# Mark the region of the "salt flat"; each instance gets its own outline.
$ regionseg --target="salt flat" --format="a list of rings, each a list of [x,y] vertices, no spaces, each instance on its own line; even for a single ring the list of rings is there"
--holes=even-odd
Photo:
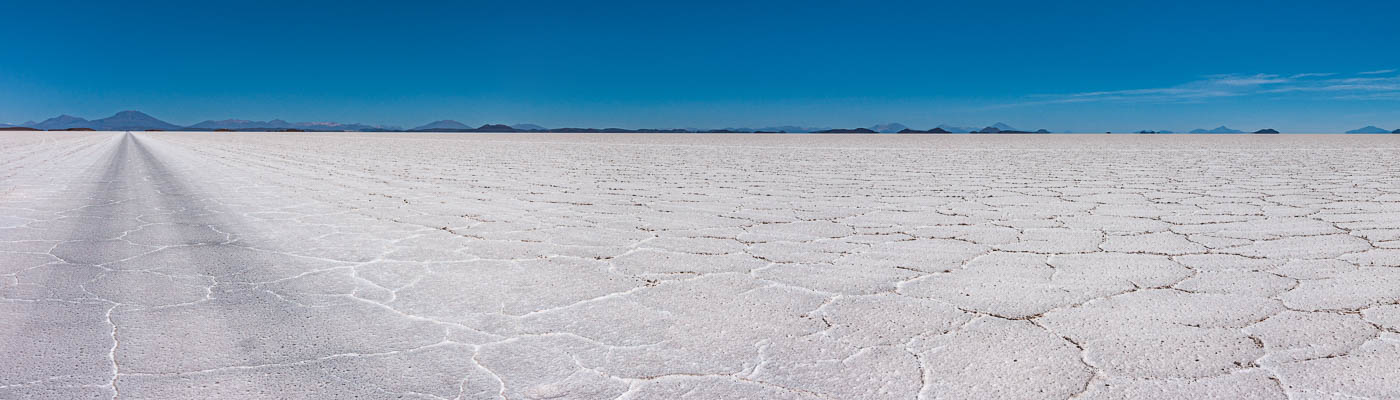
[[[430,398],[434,399],[989,398],[1400,398],[1400,237],[1400,136],[1317,136],[650,135],[3,132],[0,140],[0,398]]]

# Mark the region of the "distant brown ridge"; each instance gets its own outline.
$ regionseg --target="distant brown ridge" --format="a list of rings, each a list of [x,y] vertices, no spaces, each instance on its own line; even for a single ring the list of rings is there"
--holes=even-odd
[[[0,127],[0,131],[41,131],[35,128],[25,127],[15,126],[17,127]]]
[[[63,129],[49,130],[52,131],[96,131],[95,129],[91,128],[65,128],[67,129]]]

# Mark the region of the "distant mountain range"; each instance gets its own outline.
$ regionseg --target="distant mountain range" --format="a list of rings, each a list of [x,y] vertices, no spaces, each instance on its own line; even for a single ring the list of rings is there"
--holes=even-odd
[[[1353,134],[1370,134],[1393,133],[1400,132],[1400,130],[1393,132],[1377,127],[1373,126],[1366,126],[1358,129],[1347,131],[1344,133]]]
[[[360,124],[343,124],[332,122],[301,122],[293,123],[277,119],[269,121],[256,121],[232,119],[216,121],[205,121],[189,126],[181,126],[165,122],[139,111],[121,111],[110,117],[93,120],[67,115],[63,115],[35,123],[27,123],[22,126],[45,130],[86,129],[113,131],[140,130],[225,130],[248,131],[289,130],[320,131],[383,131],[400,130],[391,126],[375,126]]]
[[[946,134],[951,132],[938,127],[936,127],[931,129],[923,131],[911,129],[904,129],[896,133],[903,134]]]
[[[440,120],[411,129],[411,131],[423,131],[446,130],[466,130],[473,129],[469,126],[454,120]]]
[[[755,132],[772,132],[795,133],[808,133],[826,129],[831,129],[829,128],[812,127],[790,126],[769,126],[771,127],[766,127],[754,129]]]
[[[527,131],[544,131],[548,129],[544,127],[539,125],[525,123],[523,124],[517,124],[511,125],[511,127],[518,130]]]
[[[109,130],[173,130],[183,128],[176,125],[164,122],[138,111],[121,111],[110,117],[94,120],[87,120],[83,118],[66,115],[56,117],[37,123],[30,127],[38,129],[49,130],[80,129]]]
[[[217,130],[218,129],[239,130],[262,129],[288,129],[293,128],[293,124],[279,119],[275,119],[270,121],[257,121],[229,119],[218,121],[206,121],[190,126],[191,128]]]
[[[1220,126],[1213,129],[1208,130],[1204,129],[1195,129],[1190,131],[1190,133],[1199,134],[1205,133],[1208,134],[1230,134],[1245,133],[1239,130],[1231,129],[1225,126]]]
[[[878,124],[870,127],[869,129],[880,133],[896,133],[910,128],[900,123],[887,123],[885,124]]]
[[[944,124],[940,124],[935,128],[940,129],[947,131],[951,133],[969,133],[978,129],[974,128],[969,128]]]
[[[333,122],[289,122],[278,119],[267,121],[258,121],[229,119],[217,121],[206,121],[187,127],[197,130],[220,130],[253,131],[293,130],[316,131],[393,131],[402,130],[398,127],[392,126],[357,124],[344,124]]]
[[[187,126],[172,124],[138,111],[123,111],[106,118],[91,120],[69,115],[62,115],[38,122],[30,121],[16,125],[0,124],[0,129],[15,130],[25,128],[44,130],[64,130],[83,129],[117,131],[136,130],[239,131],[312,131],[325,132],[348,131],[381,132],[522,132],[593,133],[897,133],[1051,133],[1046,129],[1024,130],[999,122],[979,129],[943,124],[927,130],[915,129],[896,122],[878,124],[865,128],[823,128],[788,125],[758,128],[686,129],[654,128],[633,129],[615,128],[549,128],[535,124],[523,123],[510,125],[488,124],[475,127],[453,120],[441,120],[406,130],[396,126],[330,122],[290,122],[279,119],[263,121],[232,119],[210,120]],[[1222,126],[1212,129],[1196,129],[1189,132],[1200,134],[1237,134],[1243,131]],[[1372,125],[1345,133],[1400,133],[1400,130],[1390,131]],[[1136,133],[1172,133],[1168,131],[1144,130]],[[1262,129],[1253,133],[1277,133],[1272,129]]]
[[[840,128],[836,129],[829,129],[817,131],[812,133],[829,133],[852,134],[873,134],[880,133],[872,129],[864,128],[857,128],[849,129]]]

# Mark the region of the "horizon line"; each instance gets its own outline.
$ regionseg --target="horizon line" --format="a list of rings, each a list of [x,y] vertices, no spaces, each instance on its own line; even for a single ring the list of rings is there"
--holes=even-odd
[[[876,123],[867,127],[837,128],[788,124],[755,128],[731,126],[722,128],[670,128],[658,127],[624,128],[616,126],[590,127],[586,125],[549,128],[534,123],[516,123],[510,124],[488,123],[475,127],[450,119],[440,119],[412,128],[381,124],[369,124],[356,122],[314,121],[290,122],[281,118],[258,120],[230,118],[221,120],[207,119],[191,125],[180,125],[166,122],[139,110],[122,110],[109,117],[91,120],[65,113],[38,122],[32,121],[15,124],[0,123],[0,128],[31,128],[44,131],[58,131],[74,128],[90,128],[104,131],[103,121],[124,117],[138,118],[134,125],[118,125],[109,130],[211,131],[222,130],[257,132],[284,129],[323,132],[515,132],[598,133],[901,133],[944,133],[936,130],[952,129],[945,133],[1070,133],[1194,134],[1283,133],[1275,128],[1264,128],[1255,131],[1232,129],[1225,125],[1210,129],[1201,128],[1180,131],[1143,129],[1139,130],[1087,130],[1067,129],[1059,130],[1014,128],[1007,124],[998,122],[979,128],[943,123],[925,130],[914,129],[897,122]],[[1394,131],[1372,125],[1345,131],[1297,131],[1288,133],[1400,133],[1400,128]],[[444,123],[456,124],[445,128],[432,127]],[[229,124],[253,125],[249,126],[233,126]],[[857,132],[868,129],[873,132]]]

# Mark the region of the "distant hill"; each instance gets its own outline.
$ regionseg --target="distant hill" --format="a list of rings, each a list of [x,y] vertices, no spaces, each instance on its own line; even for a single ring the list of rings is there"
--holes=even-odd
[[[896,133],[903,134],[946,134],[950,132],[941,128],[936,127],[929,130],[924,131],[909,129],[904,129]]]
[[[90,127],[97,130],[117,131],[126,130],[181,130],[183,127],[162,121],[144,113],[137,111],[122,111],[110,117],[91,121],[94,125]]]
[[[1344,132],[1350,134],[1368,134],[1387,133],[1391,132],[1381,128],[1373,126],[1368,126],[1361,128]]]
[[[392,126],[370,125],[354,123],[350,124],[345,124],[334,122],[289,122],[279,119],[263,121],[231,119],[217,121],[211,120],[192,125],[187,128],[194,130],[262,131],[372,131],[398,131],[399,127]]]
[[[1267,129],[1263,129],[1253,132],[1255,134],[1279,134],[1280,132],[1274,129],[1270,129],[1266,128]]]
[[[95,120],[87,120],[83,118],[66,115],[62,115],[34,124],[33,128],[48,130],[88,129],[99,130],[179,130],[183,127],[165,122],[138,111],[121,111],[109,117]]]
[[[202,130],[211,129],[215,130],[222,129],[238,131],[239,130],[280,129],[292,128],[292,124],[282,120],[276,119],[269,121],[259,121],[231,119],[217,121],[204,121],[189,127],[190,128]]]
[[[356,123],[345,124],[334,122],[300,122],[292,124],[294,129],[299,129],[307,131],[359,131],[364,132],[387,131],[400,131],[402,128],[395,126],[371,125]]]
[[[612,128],[552,128],[547,130],[547,132],[556,133],[686,133],[693,132],[693,130],[679,129],[660,129],[650,128],[634,129]]]
[[[939,124],[936,128],[945,130],[952,133],[968,133],[977,130],[974,128],[969,128],[949,125],[947,124]]]
[[[755,131],[774,132],[799,133],[806,133],[829,129],[829,128],[802,127],[798,126],[769,126],[771,127],[766,127],[755,129]]]
[[[834,133],[857,134],[868,134],[879,133],[873,130],[865,128],[857,128],[853,129],[830,129],[817,131],[812,133]]]
[[[518,130],[527,131],[545,131],[548,129],[540,125],[525,123],[517,124],[511,125],[511,127]]]
[[[486,124],[479,127],[474,131],[479,132],[517,132],[520,131],[508,125],[500,124]]]
[[[467,131],[473,129],[467,125],[454,120],[440,120],[411,129],[411,131],[462,131]]]
[[[57,130],[82,127],[92,127],[92,122],[85,119],[64,114],[57,117],[50,118],[32,125],[31,127],[44,130]]]
[[[1391,132],[1393,134],[1400,134],[1400,129],[1397,129]]]
[[[1017,134],[1032,133],[1047,134],[1051,132],[1042,128],[1035,131],[1018,130],[1006,124],[1001,123],[997,123],[990,126],[971,132],[972,133],[981,133],[985,134],[989,133],[1006,134]]]
[[[898,123],[888,123],[884,124],[878,124],[871,127],[868,129],[881,133],[894,133],[909,129],[908,127],[902,124]]]
[[[1203,133],[1210,134],[1231,134],[1244,133],[1243,131],[1231,129],[1225,126],[1220,126],[1213,129],[1208,130],[1202,129],[1196,129],[1189,132],[1199,134]]]

